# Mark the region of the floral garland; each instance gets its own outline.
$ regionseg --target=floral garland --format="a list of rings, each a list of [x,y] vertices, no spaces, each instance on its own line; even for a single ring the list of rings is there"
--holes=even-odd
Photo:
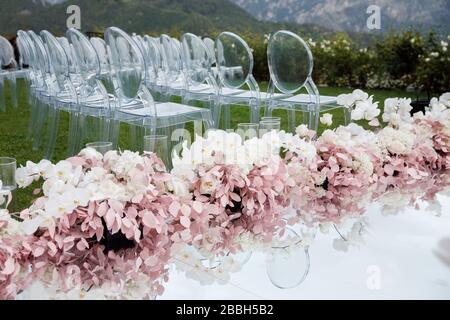
[[[191,146],[184,144],[181,155],[173,155],[174,169],[169,173],[155,154],[109,151],[104,156],[92,149],[83,149],[78,156],[53,164],[45,159],[37,164],[30,162],[17,170],[17,182],[21,189],[43,178],[42,190],[35,190],[35,194],[41,194],[30,207],[17,214],[0,211],[0,299],[14,299],[21,291],[45,288],[49,299],[61,297],[123,299],[152,298],[162,293],[164,282],[168,280],[168,265],[174,261],[181,270],[193,275],[214,270],[216,279],[227,280],[226,270],[239,270],[234,256],[251,243],[269,245],[287,225],[299,222],[309,226],[315,225],[338,224],[350,217],[360,217],[364,211],[364,205],[375,199],[387,198],[396,190],[409,190],[432,179],[439,179],[439,186],[430,189],[427,199],[450,183],[440,176],[450,168],[450,92],[432,100],[425,113],[411,114],[410,99],[386,99],[382,119],[385,126],[374,131],[369,131],[354,123],[334,130],[327,130],[318,138],[303,125],[298,127],[295,134],[270,132],[261,137],[243,141],[239,135],[218,130],[209,132],[206,137],[198,137]],[[338,96],[338,103],[352,109],[352,120],[365,120],[375,127],[380,127],[378,104],[360,89],[351,94]],[[209,268],[202,261],[213,261],[222,256],[219,267]],[[327,125],[332,125],[332,115],[325,114],[320,120]]]

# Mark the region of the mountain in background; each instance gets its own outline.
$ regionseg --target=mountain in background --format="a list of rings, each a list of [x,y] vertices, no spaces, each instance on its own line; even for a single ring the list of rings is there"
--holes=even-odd
[[[366,12],[369,5],[378,5],[381,9],[381,31],[387,31],[391,29],[399,29],[412,26],[419,30],[425,31],[431,27],[443,33],[450,33],[450,0],[433,0],[429,1],[417,0],[231,0],[260,20],[279,22],[288,22],[300,24],[315,24],[333,30],[363,32],[372,31],[367,28],[366,23],[368,16]]]
[[[81,21],[82,31],[87,32],[103,31],[106,27],[115,26],[122,28],[128,32],[144,33],[179,32],[192,32],[201,35],[215,33],[226,30],[237,32],[248,31],[262,33],[268,33],[277,29],[289,28],[306,36],[326,33],[325,29],[310,25],[301,26],[261,22],[232,2],[221,0],[85,0],[2,0],[0,15],[0,34],[12,36],[20,29],[47,30],[60,34],[65,32],[68,15],[66,11],[69,5],[78,5],[81,10]]]

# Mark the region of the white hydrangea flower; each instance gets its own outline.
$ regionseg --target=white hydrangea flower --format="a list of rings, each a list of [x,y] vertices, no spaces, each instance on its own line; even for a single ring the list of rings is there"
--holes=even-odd
[[[403,98],[387,98],[384,103],[384,112],[381,119],[385,122],[395,126],[399,126],[403,122],[411,122],[412,118],[410,112],[412,109],[411,103],[411,99]]]
[[[333,119],[333,115],[328,113],[324,113],[320,119],[320,121],[323,125],[330,126],[331,126],[333,122],[332,117]]]
[[[415,141],[415,135],[408,130],[396,129],[390,127],[386,127],[381,130],[378,136],[379,141],[382,147],[386,148],[390,153],[400,155],[405,155],[411,152]]]

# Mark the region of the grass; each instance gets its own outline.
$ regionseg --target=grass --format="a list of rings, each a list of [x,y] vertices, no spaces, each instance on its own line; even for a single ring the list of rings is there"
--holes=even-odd
[[[26,100],[26,90],[23,82],[18,80],[18,108],[12,108],[8,83],[5,88],[6,96],[6,112],[0,112],[0,156],[16,157],[18,165],[24,165],[28,160],[37,162],[44,157],[44,150],[42,146],[40,150],[32,151],[32,141],[27,138],[27,134],[30,116],[30,109]],[[52,161],[57,161],[66,158],[66,150],[68,135],[68,118],[67,114],[62,113],[60,121],[60,126],[54,154]],[[394,90],[368,90],[369,94],[374,95],[375,101],[383,101],[389,97],[409,97],[414,98],[413,94],[402,91]],[[24,208],[30,204],[32,198],[31,191],[32,187],[27,190],[19,190],[16,195],[15,205],[16,209]],[[245,108],[236,108],[232,107],[231,112],[232,126],[234,127],[241,122],[248,122],[248,113]],[[343,93],[347,93],[352,91],[352,89],[329,87],[320,87],[319,90],[322,95],[329,95],[334,96]],[[333,113],[334,125],[338,125],[343,123],[343,114],[342,110],[334,110],[329,113]],[[280,110],[276,110],[273,115],[282,117],[282,127],[286,129],[286,111]],[[127,138],[122,136],[120,143],[121,149],[127,149],[128,145]],[[267,87],[267,83],[261,83],[261,90],[264,91]],[[121,133],[121,135],[126,135],[126,127]],[[322,125],[318,131],[320,132],[324,130]]]

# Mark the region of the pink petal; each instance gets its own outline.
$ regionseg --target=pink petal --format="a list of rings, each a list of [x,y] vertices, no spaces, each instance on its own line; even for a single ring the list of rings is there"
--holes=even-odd
[[[185,228],[189,228],[191,223],[190,219],[188,217],[184,216],[183,215],[180,219],[180,221],[181,225],[185,227]]]
[[[9,275],[13,273],[15,268],[15,263],[13,258],[8,258],[5,263],[5,266],[2,272],[2,274],[7,275]]]
[[[170,204],[169,208],[169,212],[173,217],[174,215],[174,217],[178,215],[178,211],[179,212],[181,207],[179,203],[175,201],[174,201]]]

